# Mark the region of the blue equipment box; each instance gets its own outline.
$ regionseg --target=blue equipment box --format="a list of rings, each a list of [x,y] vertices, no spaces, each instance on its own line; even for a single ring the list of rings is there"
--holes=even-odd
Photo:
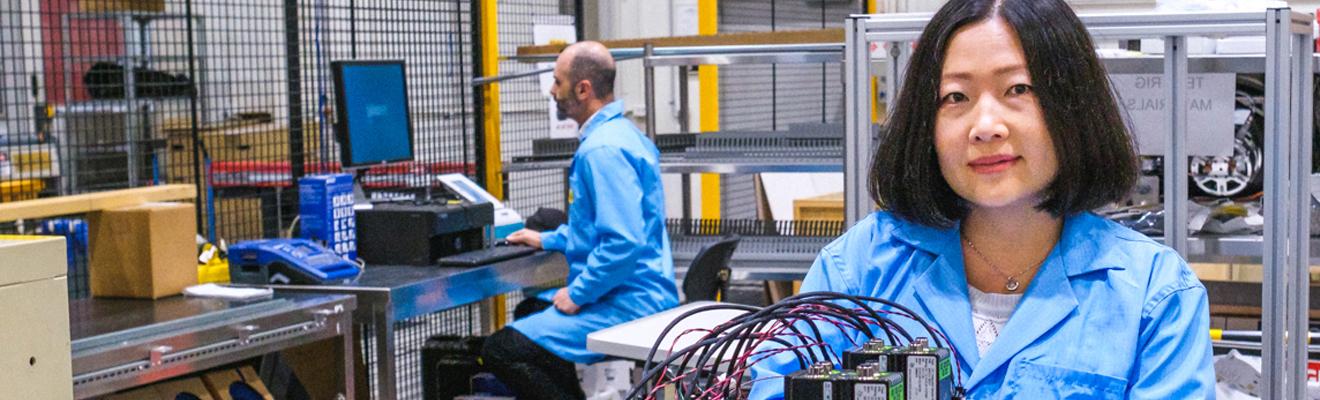
[[[351,174],[342,173],[338,174],[310,175],[299,179],[300,216],[302,226],[301,237],[320,241],[340,256],[348,260],[357,260],[355,217],[353,207],[354,200],[353,189],[353,178]]]
[[[235,283],[258,284],[337,284],[350,283],[360,274],[361,270],[358,265],[343,259],[333,252],[312,241],[305,239],[268,239],[242,242],[229,247],[229,257],[231,281]]]

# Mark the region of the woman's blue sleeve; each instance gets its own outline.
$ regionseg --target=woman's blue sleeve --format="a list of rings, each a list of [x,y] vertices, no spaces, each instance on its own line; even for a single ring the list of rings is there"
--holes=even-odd
[[[1215,398],[1215,380],[1209,328],[1208,296],[1204,287],[1179,256],[1171,250],[1157,257],[1157,270],[1166,272],[1173,283],[1161,287],[1143,308],[1136,364],[1129,379],[1128,398],[1163,398],[1196,399]]]

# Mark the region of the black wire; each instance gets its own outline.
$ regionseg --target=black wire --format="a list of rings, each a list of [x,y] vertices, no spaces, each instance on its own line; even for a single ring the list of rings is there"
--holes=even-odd
[[[667,366],[680,357],[691,351],[710,342],[724,340],[724,338],[718,337],[705,339],[681,350],[670,354],[664,361],[653,368],[644,371],[644,375],[628,394],[625,398],[633,398],[637,391],[651,386],[645,384],[655,378],[658,373],[665,370]],[[772,337],[767,339],[783,344],[787,347],[793,347],[793,345],[782,339]],[[806,364],[800,364],[804,369]]]
[[[733,354],[744,354],[742,349],[748,344],[746,338],[760,338],[751,334],[770,322],[782,322],[787,327],[796,331],[795,325],[804,321],[811,328],[816,343],[825,343],[816,324],[820,322],[809,318],[814,315],[830,317],[837,322],[846,323],[863,332],[869,337],[874,337],[865,321],[853,314],[854,310],[832,303],[810,299],[801,299],[793,301],[784,301],[761,310],[751,316],[743,315],[713,329],[706,336],[714,336],[729,332],[726,338],[742,339],[738,340],[729,339],[716,341],[705,341],[706,345],[688,352],[679,366],[679,370],[687,370],[687,365],[693,356],[700,353],[693,368],[701,368],[708,364],[711,348],[720,348],[714,364],[720,365],[730,346],[737,344],[737,349]],[[822,347],[819,351],[824,359],[839,361],[834,352]],[[872,312],[873,317],[878,318],[877,323],[893,322]],[[797,309],[805,305],[813,305],[825,309]],[[808,347],[807,354],[811,356],[811,362],[817,361]],[[713,383],[713,376],[708,379],[708,386]]]
[[[849,315],[828,310],[809,310],[790,310],[785,312],[786,316],[793,317],[793,321],[782,319],[778,320],[785,321],[786,327],[792,327],[798,323],[805,322],[814,328],[816,323],[823,322],[809,318],[814,315],[824,315],[837,318],[843,322],[848,322]],[[821,345],[818,350],[827,361],[840,361],[833,351]],[[715,359],[714,365],[720,365],[724,354],[732,343],[726,343]],[[746,355],[742,348],[746,341],[739,341],[737,350],[732,354]],[[868,328],[864,322],[858,321],[852,326],[866,332]],[[759,323],[754,331],[760,331],[759,327],[774,321],[767,320]],[[695,365],[706,365],[705,359],[701,358]],[[708,382],[708,386],[714,383],[712,377]],[[824,340],[817,340],[817,343],[824,343]],[[755,351],[755,349],[749,349],[746,351]],[[811,349],[807,348],[809,355]],[[737,381],[741,382],[740,376]]]
[[[773,321],[783,321],[787,327],[791,327],[805,320],[816,335],[818,343],[823,343],[823,338],[819,334],[819,329],[815,326],[818,321],[810,319],[805,315],[794,314],[793,311],[786,311],[781,314],[771,314],[759,320],[746,321],[742,326],[734,329],[758,332],[756,328]],[[733,341],[726,341],[720,346],[720,350],[717,354],[714,365],[719,365],[723,359],[723,356],[734,343]],[[848,315],[831,311],[819,310],[809,310],[814,314],[824,314],[846,320]],[[706,366],[710,356],[709,351],[705,351],[697,360],[693,367]],[[824,359],[828,360],[833,356],[832,352],[828,352],[823,348],[819,349]],[[858,320],[855,326],[866,330],[866,325]],[[738,342],[740,350],[733,354],[743,354],[740,347],[747,342],[743,340]],[[787,320],[783,317],[795,317],[796,321]],[[679,368],[685,367],[687,359]]]
[[[725,379],[733,379],[732,384],[722,389],[721,394],[740,389],[749,366],[772,356],[752,360],[763,344],[769,342],[783,346],[781,350],[795,355],[800,368],[805,368],[808,362],[817,362],[817,353],[825,360],[837,363],[840,359],[825,341],[818,323],[827,322],[856,344],[845,328],[852,327],[874,340],[877,330],[883,331],[892,344],[899,344],[898,335],[911,344],[912,336],[892,318],[881,315],[869,303],[877,303],[899,311],[889,313],[909,319],[921,325],[936,346],[953,349],[932,325],[905,306],[885,299],[831,292],[810,292],[789,297],[764,308],[733,304],[715,304],[687,311],[669,323],[655,341],[643,366],[643,376],[626,396],[631,399],[645,389],[649,392],[662,383],[659,379],[660,373],[673,369],[675,378],[671,381],[681,393],[715,387],[720,365],[729,362],[728,372],[743,371]],[[668,355],[663,361],[653,366],[652,361],[657,350],[678,322],[698,313],[721,309],[729,309],[749,311],[711,329],[699,341]],[[797,337],[792,342],[765,332],[766,327],[777,322]],[[855,304],[856,308],[844,307],[843,301]],[[810,334],[803,332],[798,325],[805,325]],[[874,325],[868,323],[861,316],[872,318]]]
[[[931,340],[943,345],[937,347],[948,347],[932,326],[910,309],[900,304],[889,300],[867,296],[856,296],[834,292],[811,292],[797,295],[786,298],[785,301],[792,299],[803,298],[823,297],[830,298],[840,298],[849,300],[857,304],[874,316],[878,315],[870,306],[862,301],[868,301],[883,304],[897,309],[903,312],[905,317],[909,318],[918,323],[926,330]]]
[[[660,345],[671,330],[676,326],[678,322],[692,315],[708,311],[726,309],[743,310],[755,313],[761,309],[757,307],[738,304],[713,304],[706,306],[696,308],[680,315],[669,323],[661,332],[655,341],[646,358],[643,368],[644,371],[650,369],[651,361]]]
[[[718,336],[731,328],[736,328],[756,323],[762,320],[773,320],[778,317],[771,315],[756,315],[765,310],[749,306],[723,305],[713,305],[692,310],[671,323],[661,335],[661,341],[679,320],[698,312],[721,308],[757,309],[759,313],[745,314],[714,328],[700,341],[673,353],[662,363],[653,368],[648,361],[654,357],[654,352],[659,345],[654,346],[643,369],[646,373],[644,378],[638,383],[637,388],[648,387],[647,382],[658,373],[666,368],[681,356],[685,359],[679,370],[686,370],[686,364],[697,351],[706,352],[712,345],[726,341],[747,338],[769,339],[765,336],[751,333],[744,334],[740,333]],[[799,364],[805,369],[804,358],[816,361],[815,354],[807,351],[807,357],[803,357],[802,353],[795,349],[791,349],[798,356]],[[795,346],[784,340],[775,338],[774,342],[780,343],[789,349]],[[791,324],[786,324],[786,326],[800,336],[806,337]],[[814,332],[818,342],[820,341],[819,332]],[[750,315],[756,316],[755,319],[748,317]]]
[[[748,329],[752,326],[760,325],[762,321],[768,320],[785,322],[785,326],[794,326],[783,320],[783,315],[769,314],[745,319],[732,327],[733,331],[733,335],[726,335],[722,338],[727,338],[732,337],[736,338],[743,337],[745,330],[748,336],[755,332]],[[699,349],[701,354],[694,368],[706,365],[706,359],[708,361],[709,349],[718,343],[724,345],[730,344],[728,339],[721,341],[713,341]],[[823,342],[823,336],[821,336],[820,331],[814,324],[807,325],[812,331],[817,343]],[[679,369],[686,369],[687,363],[697,351],[689,353],[679,365]],[[807,353],[813,363],[817,361],[815,357],[808,348]],[[727,327],[717,332],[712,332],[713,335],[729,330]],[[821,353],[824,358],[828,359],[829,355],[823,351]],[[795,330],[795,333],[800,333]]]
[[[789,308],[786,312],[790,313],[795,311],[793,309],[803,305],[813,305],[837,309],[832,315],[838,318],[849,322],[860,331],[862,331],[869,337],[873,337],[867,324],[860,318],[853,315],[853,310],[831,303],[812,300],[799,300],[789,301],[782,301],[771,307],[767,307],[766,311],[774,310],[776,312],[781,309]],[[824,341],[817,331],[816,337],[817,341]],[[815,321],[812,321],[811,327],[815,330]],[[803,310],[797,310],[798,313]],[[776,314],[767,314],[770,315],[778,315]],[[827,354],[825,358],[829,358]]]

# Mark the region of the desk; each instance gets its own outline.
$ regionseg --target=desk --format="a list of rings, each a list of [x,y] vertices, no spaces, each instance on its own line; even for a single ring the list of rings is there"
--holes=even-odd
[[[611,356],[643,361],[664,328],[682,314],[697,308],[720,303],[707,301],[700,301],[687,304],[653,315],[591,333],[587,338],[587,350]],[[669,344],[674,343],[673,350],[680,350],[700,340],[704,334],[700,332],[689,333],[674,342],[683,332],[692,329],[709,329],[746,313],[748,311],[727,309],[709,311],[692,315],[677,324],[661,343],[652,361],[663,362],[669,355]]]
[[[355,298],[340,295],[280,294],[273,298],[243,302],[178,296],[157,300],[89,298],[70,301],[73,385],[76,398],[88,398],[216,367],[267,353],[335,337],[342,337],[345,351],[340,358],[345,365],[344,390],[353,394],[352,330],[348,316],[356,306]]]
[[[534,254],[476,268],[454,268],[403,266],[368,266],[356,282],[348,285],[268,285],[280,292],[301,292],[351,294],[356,296],[359,306],[353,314],[354,323],[370,329],[373,334],[377,353],[378,373],[373,377],[377,398],[384,399],[403,398],[398,387],[400,375],[396,357],[395,322],[474,303],[488,298],[522,289],[561,281],[567,276],[568,266],[562,253],[541,251]]]

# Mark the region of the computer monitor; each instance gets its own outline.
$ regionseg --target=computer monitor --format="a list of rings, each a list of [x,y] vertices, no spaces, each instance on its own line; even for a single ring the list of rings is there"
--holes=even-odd
[[[363,167],[399,161],[413,160],[413,131],[408,101],[404,62],[400,60],[343,60],[331,62],[335,87],[337,124],[336,130],[341,150],[341,162],[344,168]]]

